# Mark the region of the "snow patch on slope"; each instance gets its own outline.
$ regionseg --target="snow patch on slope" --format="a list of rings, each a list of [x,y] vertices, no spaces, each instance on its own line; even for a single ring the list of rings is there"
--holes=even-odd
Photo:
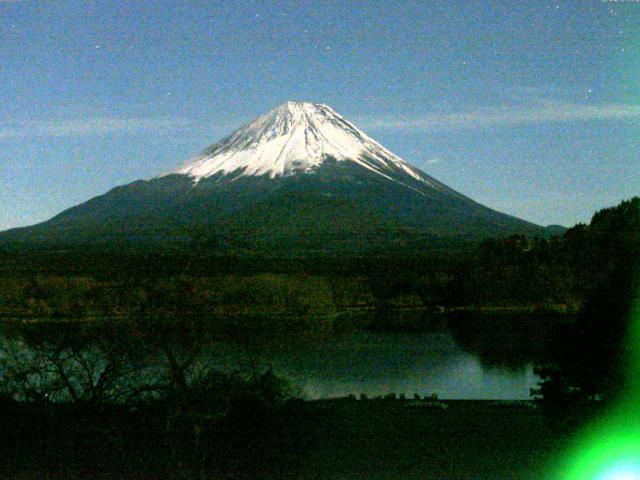
[[[234,177],[267,175],[272,178],[292,175],[298,173],[313,173],[328,157],[339,161],[352,161],[373,172],[390,180],[399,181],[396,177],[401,172],[434,188],[440,189],[444,186],[433,180],[398,157],[346,120],[327,105],[301,102],[287,102],[236,131],[226,138],[210,147],[197,157],[188,161],[173,173],[188,175],[198,180],[220,174],[225,175],[233,174]]]

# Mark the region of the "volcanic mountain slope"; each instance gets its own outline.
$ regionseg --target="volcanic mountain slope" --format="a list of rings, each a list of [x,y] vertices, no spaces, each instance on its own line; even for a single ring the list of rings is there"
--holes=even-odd
[[[287,102],[236,131],[172,172],[146,181],[139,181],[117,188],[61,213],[48,221],[31,227],[11,230],[0,234],[0,241],[49,243],[54,245],[121,244],[159,247],[198,244],[222,250],[258,250],[272,254],[297,252],[386,250],[395,245],[439,239],[479,239],[483,237],[519,233],[544,235],[544,228],[485,207],[446,186],[393,154],[326,105],[295,102]]]

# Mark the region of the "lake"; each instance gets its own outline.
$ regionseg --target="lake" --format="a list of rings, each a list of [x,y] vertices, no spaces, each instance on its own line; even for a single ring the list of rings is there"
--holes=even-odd
[[[533,372],[534,361],[540,358],[540,346],[544,346],[546,332],[551,330],[549,321],[535,317],[529,320],[499,316],[485,318],[472,315],[453,319],[432,330],[408,333],[372,332],[345,333],[311,341],[302,340],[289,331],[285,336],[292,341],[281,347],[267,346],[260,336],[252,336],[253,342],[243,341],[244,349],[231,341],[215,342],[212,349],[203,352],[204,362],[213,359],[218,368],[229,371],[237,370],[246,371],[256,366],[272,367],[275,374],[289,380],[295,395],[311,400],[364,395],[370,398],[394,394],[413,398],[414,393],[425,397],[436,393],[441,399],[471,399],[530,400],[530,390],[537,387],[539,379]],[[155,369],[140,373],[153,379]]]
[[[262,353],[258,358],[262,365],[272,364],[275,375],[283,376],[290,380],[299,393],[308,399],[320,399],[365,394],[372,397],[396,393],[412,397],[416,393],[422,396],[436,393],[442,399],[486,399],[523,400],[529,399],[530,389],[535,387],[539,379],[533,372],[532,363],[489,365],[484,364],[478,356],[463,349],[451,333],[440,331],[436,332],[413,334],[364,333],[344,335],[326,341],[318,345],[299,346],[279,352]],[[242,358],[238,351],[227,348],[223,363],[230,367],[250,361],[249,355]]]

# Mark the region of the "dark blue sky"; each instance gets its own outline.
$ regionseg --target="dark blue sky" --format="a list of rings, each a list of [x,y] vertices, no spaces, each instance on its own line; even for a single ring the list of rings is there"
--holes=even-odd
[[[327,103],[397,154],[452,187],[486,205],[541,224],[587,222],[593,211],[640,193],[640,95],[640,3],[580,0],[575,2],[519,1],[316,1],[282,2],[74,1],[0,0],[0,229],[38,222],[115,186],[168,171],[240,125],[290,99]]]

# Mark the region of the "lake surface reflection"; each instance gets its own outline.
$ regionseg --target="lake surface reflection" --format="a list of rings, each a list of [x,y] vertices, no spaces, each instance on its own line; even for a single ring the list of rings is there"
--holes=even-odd
[[[307,345],[276,353],[263,354],[259,356],[260,363],[273,365],[274,373],[287,377],[306,399],[318,399],[365,394],[372,397],[394,393],[412,397],[414,393],[425,395],[436,393],[444,399],[529,399],[529,390],[535,387],[539,378],[535,375],[531,363],[516,367],[503,365],[485,366],[475,354],[466,352],[457,344],[452,334],[445,332],[416,334],[381,334],[363,333],[341,336],[327,341],[320,345]],[[235,364],[237,353],[227,351],[227,361]]]
[[[252,372],[257,366],[262,369],[271,365],[275,374],[288,379],[294,388],[294,393],[308,399],[320,399],[364,394],[371,398],[393,393],[411,398],[417,393],[421,396],[436,394],[442,399],[482,399],[525,400],[530,398],[530,389],[537,387],[538,377],[533,372],[534,360],[539,363],[551,324],[542,320],[528,321],[498,317],[491,319],[470,316],[451,320],[447,325],[419,333],[358,333],[344,334],[323,340],[306,341],[293,335],[287,335],[288,342],[278,349],[258,336],[239,339],[240,343],[214,341],[202,354],[202,359],[196,359],[194,365],[214,363],[215,367],[225,371]],[[162,374],[152,368],[139,373],[148,380]],[[23,344],[17,344],[22,355],[31,350]],[[95,362],[89,350],[86,357]]]

